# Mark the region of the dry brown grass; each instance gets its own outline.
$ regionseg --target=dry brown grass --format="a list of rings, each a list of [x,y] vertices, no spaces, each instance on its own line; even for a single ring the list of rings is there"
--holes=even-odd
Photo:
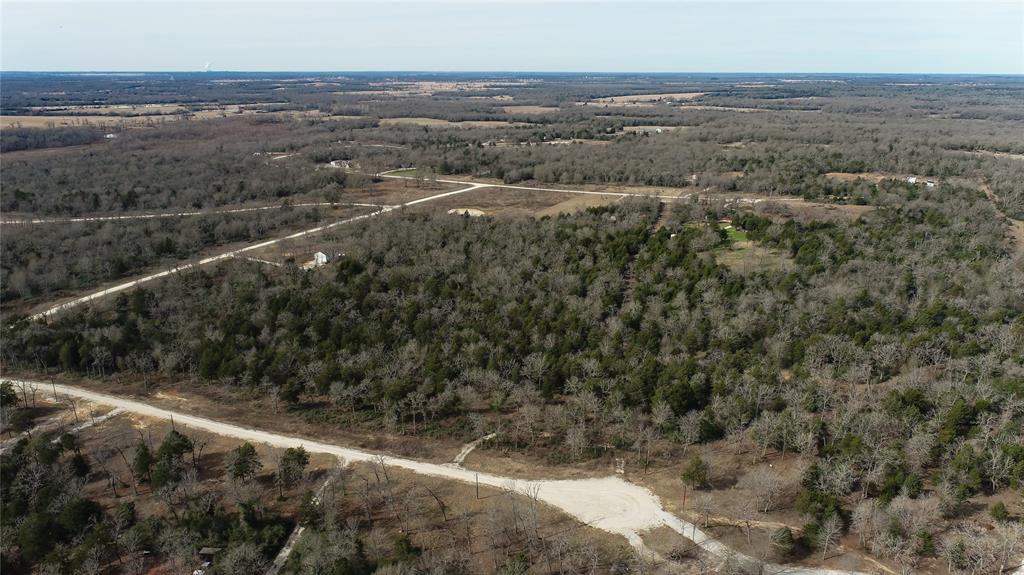
[[[678,93],[652,94],[628,95],[607,97],[594,99],[592,102],[621,104],[628,103],[646,103],[668,101],[675,101],[692,100],[705,95],[705,92],[682,92]]]
[[[541,114],[552,113],[560,111],[560,107],[550,106],[516,105],[513,105],[511,106],[505,106],[501,109],[506,113],[511,114]]]
[[[772,198],[757,204],[757,210],[767,214],[785,218],[793,218],[803,220],[854,220],[867,214],[874,210],[874,206],[847,204],[834,204],[808,201],[801,198]]]
[[[716,261],[736,272],[744,274],[766,271],[785,271],[794,268],[794,262],[781,251],[760,246],[751,241],[737,242],[730,247],[716,252],[715,257]]]

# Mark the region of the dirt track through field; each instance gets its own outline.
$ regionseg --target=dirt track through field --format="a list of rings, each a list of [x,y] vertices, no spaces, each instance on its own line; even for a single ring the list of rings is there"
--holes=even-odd
[[[579,480],[526,480],[487,473],[480,473],[452,465],[445,465],[373,453],[302,438],[254,429],[160,408],[138,401],[126,399],[65,385],[29,381],[16,383],[36,386],[41,393],[75,397],[118,408],[134,414],[161,419],[173,419],[176,424],[246,441],[256,442],[282,448],[302,447],[310,452],[333,455],[347,462],[374,462],[409,470],[415,473],[473,484],[477,483],[525,495],[564,511],[585,524],[625,537],[635,547],[644,548],[640,533],[661,526],[667,526],[691,540],[705,551],[717,557],[728,557],[757,571],[768,574],[821,575],[839,575],[853,572],[758,563],[752,558],[741,555],[692,524],[666,511],[658,498],[651,491],[614,476]]]
[[[1006,215],[1001,209],[999,203],[999,198],[994,192],[988,184],[984,184],[980,187],[992,205],[996,210],[1006,218],[1010,229],[1011,242],[1018,251],[1024,251],[1024,221],[1014,219]]]

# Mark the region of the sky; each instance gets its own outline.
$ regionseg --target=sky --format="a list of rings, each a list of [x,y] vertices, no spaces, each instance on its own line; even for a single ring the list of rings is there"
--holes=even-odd
[[[11,71],[184,71],[209,69],[239,71],[456,71],[909,73],[1024,74],[1024,1],[862,1],[822,0],[801,2],[660,0],[655,2],[564,0],[370,1],[267,1],[169,2],[150,0],[120,1],[0,1],[0,70]]]

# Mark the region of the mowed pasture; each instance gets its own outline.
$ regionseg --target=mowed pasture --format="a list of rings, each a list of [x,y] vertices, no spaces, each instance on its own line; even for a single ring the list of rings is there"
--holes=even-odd
[[[873,183],[878,183],[885,180],[892,179],[903,179],[907,177],[902,175],[874,172],[851,173],[843,172],[829,172],[824,175],[832,179],[843,182],[853,182],[859,179]]]

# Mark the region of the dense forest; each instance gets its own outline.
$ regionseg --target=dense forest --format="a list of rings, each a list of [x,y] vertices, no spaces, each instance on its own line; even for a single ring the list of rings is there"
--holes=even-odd
[[[290,75],[152,77],[151,81],[75,79],[75,96],[52,97],[54,77],[14,76],[19,91],[3,90],[3,113],[42,114],[103,99],[103,103],[261,104],[274,111],[124,130],[114,139],[58,150],[90,132],[5,131],[5,168],[0,174],[0,206],[5,218],[113,214],[309,202],[365,201],[389,182],[379,171],[416,167],[410,191],[439,176],[589,189],[666,190],[687,199],[670,202],[634,198],[554,215],[461,217],[423,204],[321,233],[314,248],[342,256],[311,271],[232,260],[183,272],[39,322],[6,313],[0,359],[5,371],[222,389],[244,403],[326,429],[463,442],[497,433],[480,448],[534,463],[592,469],[624,459],[632,469],[669,466],[683,489],[740,493],[758,504],[743,517],[749,544],[751,521],[784,507],[802,525],[772,532],[773,561],[822,559],[843,533],[854,534],[857,548],[904,570],[995,571],[1019,532],[1024,471],[1024,267],[1019,220],[1024,219],[1024,112],[1020,79],[865,76],[781,79],[759,76],[601,77],[468,75],[457,80],[411,75],[354,75],[312,78]],[[155,265],[187,260],[210,246],[267,239],[326,219],[318,208],[286,208],[249,213],[36,226],[4,223],[0,298],[7,311],[88,289]],[[80,565],[117,524],[116,512],[61,494],[63,480],[84,472],[73,443],[24,441],[2,461],[5,529],[18,540],[18,570],[63,556],[63,565]],[[286,570],[302,572],[345,564],[348,573],[450,562],[450,573],[467,572],[465,558],[431,553],[407,538],[387,539],[388,552],[366,553],[371,544],[351,500],[342,514],[302,518],[311,533]],[[263,566],[294,519],[231,506],[191,525],[189,502],[176,521],[125,523],[156,549],[174,532],[234,549],[238,530],[268,530],[244,556]],[[493,571],[511,572],[552,559],[527,539],[508,542]],[[742,470],[726,472],[710,466],[713,451],[743,459]],[[25,469],[52,469],[30,499]],[[797,461],[795,480],[768,465]],[[51,541],[37,541],[45,528],[59,534]]]
[[[41,226],[13,225],[6,229],[2,243],[5,255],[0,265],[0,298],[7,304],[39,299],[65,291],[87,288],[112,280],[129,276],[156,264],[190,260],[210,247],[240,242],[252,242],[278,232],[312,227],[324,217],[323,209],[316,207],[286,207],[278,209],[246,213],[226,213],[122,222],[118,221],[45,224]]]
[[[883,505],[899,494],[936,501],[946,518],[956,518],[968,498],[1024,483],[1024,451],[1020,450],[1024,345],[1024,277],[1018,256],[1007,253],[993,208],[969,189],[946,187],[922,195],[907,184],[882,189],[876,212],[852,222],[782,222],[757,214],[737,214],[732,222],[756,242],[781,249],[796,265],[789,271],[736,273],[716,261],[717,250],[733,240],[712,222],[723,216],[681,204],[664,227],[652,233],[655,204],[630,204],[551,219],[492,220],[410,213],[383,226],[358,226],[339,238],[349,254],[322,273],[277,273],[240,265],[176,276],[159,286],[119,297],[110,309],[68,315],[46,325],[21,323],[8,333],[5,362],[15,367],[41,364],[80,374],[159,373],[205,378],[290,404],[309,420],[342,426],[379,426],[401,433],[469,435],[500,427],[507,447],[528,452],[542,449],[550,462],[580,461],[617,449],[630,449],[645,436],[682,446],[736,436],[815,459],[796,504],[809,516],[811,533],[834,516],[849,523],[860,491]],[[841,483],[830,483],[814,474],[842,474]]]

